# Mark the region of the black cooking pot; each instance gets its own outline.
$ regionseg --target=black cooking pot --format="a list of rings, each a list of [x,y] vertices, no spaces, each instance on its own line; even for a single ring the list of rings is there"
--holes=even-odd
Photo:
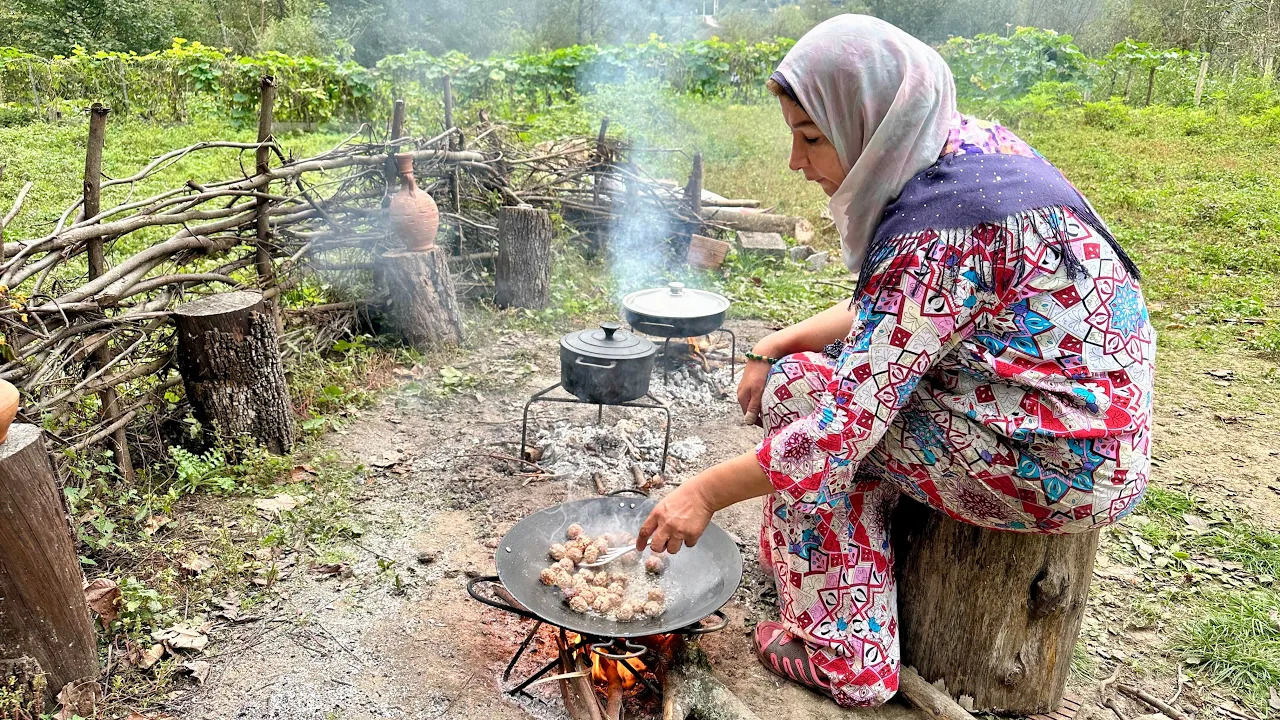
[[[694,337],[709,334],[722,326],[730,304],[728,298],[707,291],[685,288],[684,283],[672,282],[665,287],[642,290],[628,294],[623,300],[622,305],[624,319],[636,331],[665,338]]]
[[[566,391],[584,401],[599,404],[618,404],[635,400],[647,395],[656,349],[652,342],[621,329],[621,324],[614,322],[604,322],[599,328],[570,333],[562,337],[560,344],[561,384]]]

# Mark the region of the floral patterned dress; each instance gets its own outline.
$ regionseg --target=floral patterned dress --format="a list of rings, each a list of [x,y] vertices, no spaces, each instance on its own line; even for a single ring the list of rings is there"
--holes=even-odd
[[[878,705],[897,691],[899,663],[896,593],[887,517],[902,492],[956,519],[985,527],[1040,533],[1082,532],[1113,523],[1135,508],[1148,479],[1155,338],[1138,284],[1097,229],[1066,207],[1044,207],[974,227],[936,228],[894,237],[892,263],[908,270],[856,297],[857,315],[838,360],[814,352],[787,356],[773,367],[763,396],[766,436],[756,454],[776,491],[767,498],[761,538],[762,562],[777,579],[782,624],[811,648],[837,702],[846,706]],[[944,152],[1035,154],[1006,129],[965,118],[958,121]],[[1069,273],[1058,248],[1070,249],[1086,272]]]

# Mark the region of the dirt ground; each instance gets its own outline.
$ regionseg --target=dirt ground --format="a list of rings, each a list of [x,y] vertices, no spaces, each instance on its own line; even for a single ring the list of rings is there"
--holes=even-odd
[[[558,380],[557,339],[529,335],[504,341],[537,350],[537,372],[515,386],[426,403],[392,395],[330,441],[345,456],[370,468],[357,504],[363,534],[345,551],[354,557],[352,578],[325,577],[300,569],[277,586],[283,602],[273,618],[222,628],[206,656],[214,665],[206,684],[174,704],[171,711],[183,718],[344,718],[483,718],[487,720],[564,717],[555,682],[531,688],[532,698],[515,699],[501,691],[548,660],[554,645],[549,634],[540,635],[506,684],[501,682],[502,670],[532,622],[489,609],[466,595],[469,577],[493,573],[495,540],[528,512],[551,504],[596,495],[591,482],[535,481],[526,485],[513,464],[467,453],[514,454],[519,437],[521,408],[528,395]],[[746,563],[744,582],[726,609],[730,626],[701,640],[720,677],[762,717],[786,719],[847,717],[835,704],[768,674],[755,659],[748,634],[773,599],[754,559],[759,507],[744,503],[717,516],[717,520],[741,545]],[[708,408],[679,407],[673,414],[673,441],[695,434],[708,448],[698,462],[668,473],[678,482],[701,466],[750,449],[760,430],[742,425],[729,395]],[[547,404],[534,406],[541,424],[562,418],[586,425],[594,421],[594,408]],[[864,715],[891,720],[918,716],[906,706],[896,704]],[[767,330],[759,323],[739,323],[734,328],[749,342]],[[642,410],[606,408],[605,423],[624,413],[639,420],[653,417]],[[653,708],[633,707],[633,716]]]
[[[468,579],[493,572],[496,540],[519,519],[536,508],[597,494],[591,482],[526,481],[517,465],[484,455],[516,453],[523,400],[558,379],[557,338],[528,333],[501,338],[502,346],[476,349],[470,357],[528,349],[537,371],[508,387],[462,392],[444,400],[425,401],[396,392],[325,442],[368,468],[355,499],[361,535],[339,550],[351,558],[352,577],[342,578],[307,572],[305,561],[277,586],[281,599],[278,610],[261,621],[218,627],[205,658],[214,664],[205,684],[173,699],[169,710],[181,718],[299,718],[468,718],[494,720],[564,717],[556,682],[531,688],[532,698],[515,699],[502,691],[552,657],[551,635],[540,635],[506,684],[501,679],[503,668],[531,622],[495,611],[467,597]],[[1224,389],[1206,381],[1203,396],[1185,393],[1159,411],[1161,476],[1196,492],[1231,492],[1267,522],[1277,521],[1277,451],[1233,442],[1242,424],[1272,423],[1263,411],[1207,422]],[[851,716],[830,702],[768,674],[754,658],[748,632],[772,605],[771,589],[754,560],[759,506],[747,502],[719,514],[716,520],[740,543],[746,563],[744,582],[728,606],[729,626],[700,640],[718,674],[759,716],[778,720]],[[703,457],[668,473],[678,481],[706,465],[751,448],[760,430],[743,425],[730,394],[704,407],[676,407],[672,441],[695,434],[707,444]],[[1123,595],[1104,591],[1114,564],[1101,557],[1085,629],[1109,624],[1125,601]],[[1091,652],[1110,659],[1111,648],[1126,647],[1131,658],[1158,651],[1156,637],[1113,637],[1102,631]],[[535,414],[541,427],[561,418],[585,425],[594,421],[594,408],[538,404]],[[1086,701],[1079,720],[1115,717],[1090,702],[1098,679],[1074,675],[1069,692]],[[923,716],[896,701],[887,707],[854,714],[888,720]],[[1138,679],[1159,696],[1170,696],[1174,679],[1161,673]],[[732,325],[747,344],[768,330],[761,323],[741,322]],[[623,414],[644,421],[646,411],[608,408],[606,424]],[[1125,699],[1119,700],[1127,718],[1151,712]],[[1182,371],[1201,379],[1204,371],[1191,363]],[[630,718],[653,708],[639,705]],[[311,548],[316,556],[331,548]]]

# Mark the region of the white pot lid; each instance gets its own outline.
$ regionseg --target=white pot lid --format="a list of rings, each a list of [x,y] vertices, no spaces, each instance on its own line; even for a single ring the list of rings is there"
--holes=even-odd
[[[661,318],[699,318],[713,315],[726,311],[730,304],[728,299],[718,294],[707,291],[687,288],[681,282],[669,282],[666,287],[641,290],[628,294],[623,300],[623,307],[631,312]]]

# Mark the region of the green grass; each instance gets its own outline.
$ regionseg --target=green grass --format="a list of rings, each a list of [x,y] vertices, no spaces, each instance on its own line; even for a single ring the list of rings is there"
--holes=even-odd
[[[1187,663],[1212,682],[1229,686],[1240,692],[1242,700],[1258,713],[1268,714],[1269,689],[1280,686],[1280,594],[1273,590],[1258,590],[1247,592],[1209,592],[1186,611],[1187,620],[1174,638],[1174,647]]]

